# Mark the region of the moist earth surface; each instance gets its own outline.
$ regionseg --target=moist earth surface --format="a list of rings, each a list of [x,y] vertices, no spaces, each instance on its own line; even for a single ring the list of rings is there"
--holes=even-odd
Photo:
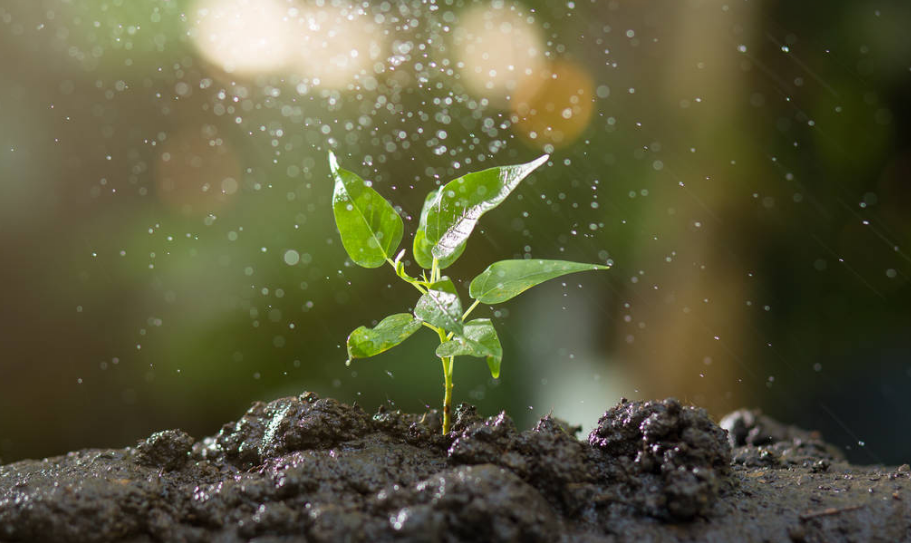
[[[383,409],[372,415],[357,407],[309,393],[253,405],[238,421],[225,424],[217,434],[197,441],[179,429],[159,432],[127,449],[83,450],[63,456],[0,466],[0,541],[122,542],[313,542],[360,541],[467,542],[790,541],[800,542],[911,541],[911,470],[907,467],[854,467],[817,434],[779,423],[754,410],[735,411],[716,424],[703,411],[672,399],[644,402],[624,401],[607,411],[587,438],[578,439],[579,429],[553,417],[542,418],[533,428],[520,432],[506,413],[484,419],[468,404],[458,407],[451,433],[442,437],[439,413],[410,414]]]

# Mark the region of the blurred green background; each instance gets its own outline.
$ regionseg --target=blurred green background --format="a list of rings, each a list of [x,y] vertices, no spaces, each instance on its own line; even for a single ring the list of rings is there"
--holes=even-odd
[[[911,4],[905,1],[849,2],[588,0],[561,2],[263,0],[5,0],[0,6],[0,457],[6,462],[87,447],[126,446],[156,430],[179,427],[200,438],[241,415],[249,403],[310,390],[373,410],[382,403],[413,411],[439,405],[443,379],[428,330],[392,351],[345,367],[344,341],[351,329],[412,308],[416,294],[387,269],[361,270],[347,259],[332,221],[327,149],[403,210],[408,248],[426,192],[462,173],[551,153],[553,158],[483,221],[450,275],[468,281],[494,260],[529,256],[614,264],[610,272],[570,275],[479,315],[493,318],[505,341],[502,379],[493,381],[482,360],[457,360],[455,402],[474,402],[487,415],[506,408],[521,427],[550,412],[588,428],[619,398],[677,397],[721,415],[740,406],[757,406],[786,421],[820,429],[856,461],[902,463],[911,457],[911,290],[911,136],[911,39]]]

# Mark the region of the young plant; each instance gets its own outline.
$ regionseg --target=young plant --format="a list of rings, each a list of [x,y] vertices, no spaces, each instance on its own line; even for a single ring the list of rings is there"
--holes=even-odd
[[[499,338],[489,318],[465,320],[480,303],[493,305],[504,302],[545,281],[578,271],[607,269],[607,266],[552,260],[505,260],[494,263],[471,281],[468,295],[475,301],[465,310],[453,282],[442,274],[465,250],[467,240],[481,216],[501,204],[524,178],[548,160],[548,154],[526,164],[492,168],[460,177],[430,192],[426,197],[413,243],[414,260],[422,269],[418,278],[408,275],[403,262],[404,249],[393,258],[403,236],[403,221],[392,205],[356,174],[340,168],[334,154],[330,150],[329,159],[334,188],[332,204],[335,219],[345,251],[355,263],[366,268],[377,268],[388,263],[399,277],[421,293],[412,313],[398,313],[385,318],[373,328],[359,327],[347,338],[348,365],[354,358],[367,358],[386,351],[401,343],[423,326],[437,333],[440,342],[435,355],[441,359],[444,377],[443,434],[448,434],[450,427],[454,361],[457,356],[485,357],[493,379],[499,377],[502,354]]]

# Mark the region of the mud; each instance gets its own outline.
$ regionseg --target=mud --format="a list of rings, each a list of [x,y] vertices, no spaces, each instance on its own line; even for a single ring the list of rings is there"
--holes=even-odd
[[[197,441],[180,430],[161,431],[127,449],[77,451],[64,456],[0,466],[0,541],[108,542],[203,541],[311,542],[360,541],[466,542],[779,541],[911,541],[911,472],[907,465],[896,468],[851,466],[817,434],[781,424],[754,411],[735,411],[716,426],[703,411],[672,400],[622,403],[607,411],[587,439],[579,439],[579,429],[545,416],[530,430],[520,431],[505,413],[484,419],[469,405],[458,406],[451,435],[440,436],[441,418],[435,411],[417,415],[382,409],[371,416],[360,408],[307,394],[253,405],[239,421],[227,424],[215,435]]]

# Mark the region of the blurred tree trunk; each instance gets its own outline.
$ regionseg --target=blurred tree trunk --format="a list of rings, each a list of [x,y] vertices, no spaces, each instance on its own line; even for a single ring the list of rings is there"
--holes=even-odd
[[[736,15],[729,12],[722,0],[663,3],[661,16],[671,43],[665,45],[664,65],[656,68],[661,89],[658,93],[662,124],[652,127],[655,134],[676,133],[686,138],[663,142],[671,157],[661,173],[661,183],[684,183],[686,187],[666,187],[654,191],[640,226],[646,231],[665,233],[658,243],[639,245],[635,262],[623,263],[626,269],[647,271],[638,284],[632,285],[649,303],[632,302],[632,342],[628,326],[622,331],[617,355],[628,364],[642,397],[676,396],[710,409],[716,416],[744,401],[737,380],[745,375],[739,355],[748,324],[745,302],[750,299],[748,275],[751,262],[726,250],[725,239],[743,238],[730,231],[743,222],[745,196],[742,181],[714,176],[729,168],[738,151],[748,145],[737,131],[737,115],[749,98],[745,74],[747,57],[738,50],[738,36],[756,15],[753,3],[738,3]],[[736,170],[750,172],[748,164],[740,164]],[[676,253],[669,263],[665,260],[670,250]],[[667,228],[674,221],[679,221],[679,228]]]

